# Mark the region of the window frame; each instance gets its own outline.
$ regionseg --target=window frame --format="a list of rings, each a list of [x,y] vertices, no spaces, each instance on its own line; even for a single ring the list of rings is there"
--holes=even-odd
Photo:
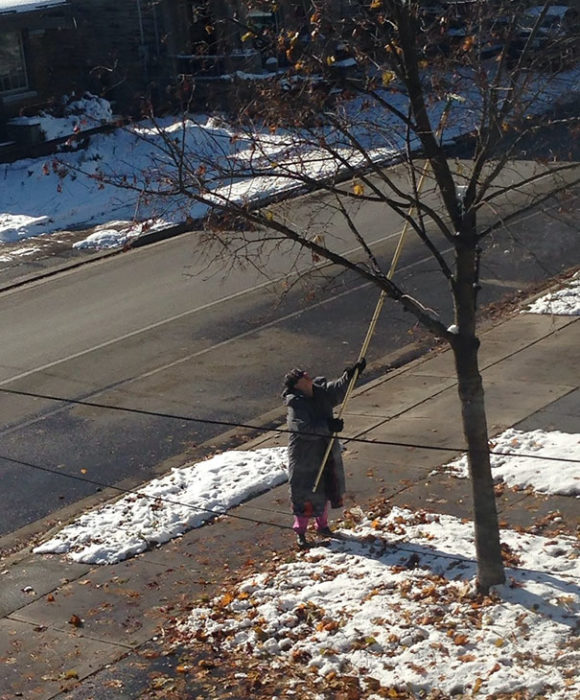
[[[30,87],[27,66],[23,32],[19,30],[15,29],[13,30],[0,30],[0,37],[14,35],[16,36],[18,43],[20,66],[21,68],[15,73],[8,73],[4,75],[0,74],[0,96],[9,96],[29,91]],[[20,83],[17,86],[12,84],[16,82]],[[7,87],[3,87],[6,83]]]

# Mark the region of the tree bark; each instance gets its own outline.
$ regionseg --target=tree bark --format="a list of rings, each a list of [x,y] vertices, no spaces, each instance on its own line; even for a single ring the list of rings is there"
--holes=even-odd
[[[464,433],[468,449],[467,453],[472,487],[474,515],[475,542],[478,567],[478,589],[483,593],[488,593],[490,586],[505,583],[505,576],[501,553],[498,519],[489,455],[487,424],[485,411],[483,383],[478,366],[478,341],[474,336],[469,343],[458,342],[454,349]]]
[[[478,258],[475,217],[468,215],[463,220],[465,228],[457,237],[456,250],[456,278],[453,287],[458,334],[452,342],[456,368],[464,434],[467,446],[467,455],[473,495],[475,541],[478,569],[478,589],[483,593],[487,593],[490,586],[505,583],[505,576],[500,546],[498,517],[489,455],[488,434],[483,385],[478,363],[479,340],[476,335],[476,302],[478,287]]]

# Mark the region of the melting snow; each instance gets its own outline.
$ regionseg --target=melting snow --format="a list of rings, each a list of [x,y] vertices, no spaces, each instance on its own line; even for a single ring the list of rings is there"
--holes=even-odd
[[[580,497],[580,434],[538,430],[526,432],[511,428],[492,440],[490,446],[493,452],[490,456],[493,477],[496,482],[504,481],[508,486],[522,489],[531,488],[542,493],[566,495]],[[468,478],[468,458],[464,455],[459,459],[451,462],[443,467],[459,478]],[[561,458],[556,461],[552,458]]]
[[[580,315],[580,273],[578,273],[565,284],[562,288],[556,291],[543,296],[532,303],[524,312],[539,314],[566,315],[576,316]]]
[[[88,512],[59,532],[55,537],[35,548],[35,553],[67,553],[70,559],[81,562],[99,564],[110,564],[142,552],[153,544],[162,543],[181,535],[187,530],[200,526],[208,520],[249,498],[284,482],[287,478],[286,468],[287,448],[266,448],[253,451],[230,451],[187,467],[174,469],[165,477],[151,481],[136,493],[131,493],[116,501]]]

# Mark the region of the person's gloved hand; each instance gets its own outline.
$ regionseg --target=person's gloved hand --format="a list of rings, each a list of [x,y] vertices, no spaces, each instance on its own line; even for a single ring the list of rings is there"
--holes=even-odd
[[[344,427],[344,421],[339,418],[329,418],[327,421],[328,429],[333,433],[337,433],[342,431]]]
[[[348,379],[350,380],[354,374],[357,369],[360,376],[366,367],[366,358],[361,358],[357,363],[352,366],[345,369]]]

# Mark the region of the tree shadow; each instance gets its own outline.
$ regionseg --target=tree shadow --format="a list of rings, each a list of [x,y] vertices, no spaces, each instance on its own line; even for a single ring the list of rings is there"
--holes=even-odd
[[[336,533],[336,537],[326,543],[328,551],[349,554],[372,559],[386,566],[410,570],[427,569],[431,572],[451,581],[474,580],[477,574],[477,565],[475,560],[463,555],[458,555],[425,545],[394,540],[390,541],[383,537],[374,535],[361,537],[348,533]],[[550,619],[559,624],[565,625],[576,631],[580,631],[580,618],[578,614],[578,601],[580,597],[580,587],[577,579],[562,572],[561,576],[541,570],[506,566],[506,584],[496,589],[501,598],[500,603],[509,603],[520,606]]]

